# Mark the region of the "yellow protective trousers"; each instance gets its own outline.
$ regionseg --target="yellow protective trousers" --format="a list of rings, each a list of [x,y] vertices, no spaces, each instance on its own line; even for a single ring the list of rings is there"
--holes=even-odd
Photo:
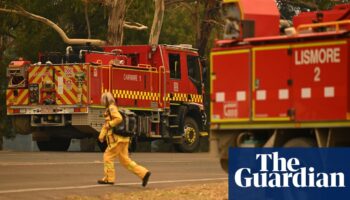
[[[143,178],[148,171],[147,169],[133,161],[129,158],[128,150],[129,142],[117,142],[116,145],[111,148],[106,148],[105,152],[104,153],[104,176],[103,180],[110,182],[115,182],[115,172],[114,161],[116,157],[118,157],[121,164],[130,171],[136,175],[141,179],[143,179]]]

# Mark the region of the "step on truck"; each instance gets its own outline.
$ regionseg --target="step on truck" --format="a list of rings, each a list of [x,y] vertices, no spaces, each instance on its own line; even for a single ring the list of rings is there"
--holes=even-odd
[[[334,147],[350,145],[350,77],[349,73],[350,21],[350,4],[339,4],[329,10],[300,13],[289,22],[281,19],[275,0],[224,0],[222,6],[222,14],[226,23],[223,39],[215,41],[215,47],[211,50],[210,59],[210,74],[211,78],[210,98],[211,102],[210,115],[211,150],[219,155],[222,168],[227,171],[228,155],[228,147]]]
[[[136,137],[132,141],[162,139],[172,143],[179,150],[185,152],[193,152],[198,150],[201,137],[207,137],[206,126],[206,117],[203,105],[203,98],[202,69],[197,50],[188,45],[138,45],[136,46],[106,46],[102,47],[86,46],[68,46],[65,53],[45,53],[39,54],[39,60],[34,63],[22,59],[11,62],[7,70],[8,86],[6,97],[7,113],[12,119],[13,124],[17,132],[23,134],[32,134],[40,150],[64,151],[68,149],[71,139],[97,138],[104,121],[103,114],[105,109],[100,103],[100,98],[103,92],[111,92],[115,98],[117,106],[121,109],[126,109],[135,114],[137,119]]]

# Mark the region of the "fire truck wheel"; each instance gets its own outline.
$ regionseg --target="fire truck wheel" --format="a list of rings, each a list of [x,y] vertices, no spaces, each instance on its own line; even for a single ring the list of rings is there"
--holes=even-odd
[[[317,144],[315,140],[311,138],[304,137],[301,137],[297,138],[293,138],[287,141],[287,142],[282,146],[287,148],[294,147],[317,147]]]
[[[37,145],[40,151],[67,151],[70,145],[71,139],[72,138],[50,138],[50,140],[46,141],[37,141]]]
[[[184,123],[184,134],[178,147],[178,148],[181,152],[185,152],[189,153],[197,151],[198,147],[199,149],[200,142],[199,133],[199,129],[197,123],[194,119],[190,117],[186,117]]]

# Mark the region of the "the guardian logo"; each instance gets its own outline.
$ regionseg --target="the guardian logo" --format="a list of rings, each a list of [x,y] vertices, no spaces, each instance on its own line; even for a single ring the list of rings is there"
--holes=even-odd
[[[278,151],[266,154],[256,154],[256,162],[259,162],[260,167],[258,172],[252,172],[252,169],[248,168],[240,168],[234,172],[234,180],[237,186],[245,188],[249,187],[264,188],[286,188],[290,187],[303,188],[309,187],[310,188],[332,188],[345,187],[345,176],[343,172],[336,172],[328,173],[316,171],[316,168],[312,166],[303,166],[298,158],[295,157],[287,159],[283,157],[280,157]]]
[[[349,158],[350,152],[350,148],[229,148],[229,179],[229,200],[332,200],[348,200],[350,196],[350,189],[349,185],[350,179],[350,163]]]

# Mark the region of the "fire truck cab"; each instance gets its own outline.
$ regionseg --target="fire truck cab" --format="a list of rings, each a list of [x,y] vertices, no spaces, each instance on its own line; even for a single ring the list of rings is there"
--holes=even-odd
[[[215,46],[211,51],[210,59],[211,81],[211,117],[210,121],[211,137],[211,150],[217,150],[223,169],[227,171],[228,153],[228,147],[317,147],[350,146],[350,138],[348,134],[350,130],[350,101],[349,97],[350,79],[349,75],[350,15],[350,4],[337,5],[331,10],[302,13],[294,17],[293,26],[280,30],[280,17],[275,0],[223,0],[223,15],[227,23],[225,28],[224,39],[216,41]]]
[[[105,92],[111,92],[114,96],[118,107],[134,113],[137,117],[137,140],[144,140],[163,139],[173,143],[178,150],[185,152],[193,152],[197,150],[200,144],[200,138],[208,135],[205,130],[206,118],[203,105],[203,88],[201,72],[202,68],[197,51],[188,45],[137,45],[135,46],[126,46],[84,47],[68,46],[65,53],[54,53],[40,54],[38,62],[32,64],[28,61],[12,61],[8,69],[7,112],[12,118],[17,131],[23,134],[33,133],[33,137],[36,141],[40,150],[68,150],[71,138],[96,138],[104,122],[103,114],[105,109],[100,103],[100,97]]]

